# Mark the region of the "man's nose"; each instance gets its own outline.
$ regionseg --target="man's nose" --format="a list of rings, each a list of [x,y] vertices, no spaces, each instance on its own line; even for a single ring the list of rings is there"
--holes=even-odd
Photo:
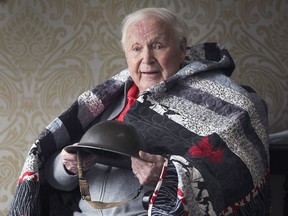
[[[145,47],[142,54],[143,54],[142,59],[142,63],[145,64],[151,64],[155,62],[154,54],[152,49],[150,49],[147,47]]]

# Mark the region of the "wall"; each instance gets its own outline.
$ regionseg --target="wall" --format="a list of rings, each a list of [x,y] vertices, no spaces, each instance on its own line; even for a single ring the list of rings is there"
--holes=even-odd
[[[265,99],[268,105],[271,133],[287,129],[288,123],[288,52],[288,23],[288,0],[282,0],[234,0],[207,0],[203,1],[191,0],[54,0],[1,0],[0,5],[0,189],[0,216],[5,215],[12,199],[18,177],[28,150],[30,146],[39,133],[51,120],[62,112],[76,99],[79,94],[110,77],[126,66],[119,41],[121,20],[128,13],[140,8],[151,6],[162,7],[167,7],[186,20],[190,30],[189,43],[197,43],[208,41],[217,41],[228,48],[235,60],[237,67],[233,76],[238,82],[251,86]]]

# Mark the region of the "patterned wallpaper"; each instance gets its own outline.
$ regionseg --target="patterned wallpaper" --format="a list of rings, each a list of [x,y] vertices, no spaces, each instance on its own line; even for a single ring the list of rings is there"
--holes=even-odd
[[[105,0],[1,0],[0,5],[0,189],[0,216],[6,215],[24,159],[30,146],[41,130],[55,117],[63,111],[84,91],[112,76],[126,66],[125,60],[120,45],[120,26],[122,18],[128,13],[140,8],[152,6],[161,7],[167,7],[186,20],[190,30],[189,43],[197,43],[208,41],[217,41],[228,48],[235,60],[237,67],[233,76],[240,83],[251,86],[266,100],[269,110],[270,126],[271,132],[275,132],[288,129],[288,22],[288,0],[234,0]]]

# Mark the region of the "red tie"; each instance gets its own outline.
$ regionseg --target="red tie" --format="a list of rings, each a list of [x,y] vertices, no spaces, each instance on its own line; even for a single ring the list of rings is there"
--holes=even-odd
[[[123,119],[126,113],[136,100],[137,99],[136,96],[138,93],[138,88],[135,84],[135,82],[129,89],[127,93],[127,103],[125,107],[119,115],[119,116],[115,118],[116,119],[114,120],[123,121]]]

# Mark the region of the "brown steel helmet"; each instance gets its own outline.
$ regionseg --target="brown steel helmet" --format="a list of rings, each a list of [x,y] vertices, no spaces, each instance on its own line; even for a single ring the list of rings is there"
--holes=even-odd
[[[127,123],[113,120],[107,120],[94,125],[85,132],[78,145],[70,145],[64,148],[68,153],[74,153],[78,152],[83,154],[88,153],[94,153],[100,156],[98,162],[107,165],[118,167],[126,168],[130,168],[130,162],[131,164],[130,156],[139,158],[140,145],[141,139],[134,127]]]

